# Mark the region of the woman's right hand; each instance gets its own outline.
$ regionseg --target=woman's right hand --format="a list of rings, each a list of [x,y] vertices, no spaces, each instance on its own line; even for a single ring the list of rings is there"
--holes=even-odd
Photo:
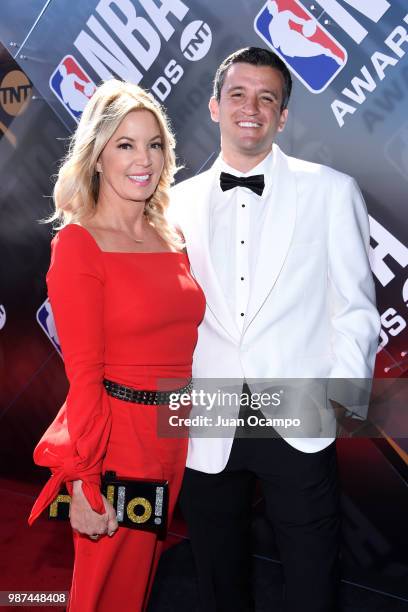
[[[73,482],[73,488],[70,509],[70,520],[72,528],[76,531],[82,534],[87,535],[96,539],[101,536],[106,534],[112,536],[118,528],[115,510],[103,495],[102,497],[105,508],[105,514],[99,514],[93,510],[83,492],[81,479]]]

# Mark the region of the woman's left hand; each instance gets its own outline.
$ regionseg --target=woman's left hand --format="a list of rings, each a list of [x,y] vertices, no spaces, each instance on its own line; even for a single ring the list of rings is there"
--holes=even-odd
[[[90,536],[93,539],[97,539],[101,536],[106,534],[112,536],[118,528],[115,510],[108,500],[103,495],[102,497],[105,509],[105,514],[100,514],[94,511],[90,505],[82,489],[82,480],[73,481],[73,489],[70,510],[70,520],[72,528],[82,534]]]

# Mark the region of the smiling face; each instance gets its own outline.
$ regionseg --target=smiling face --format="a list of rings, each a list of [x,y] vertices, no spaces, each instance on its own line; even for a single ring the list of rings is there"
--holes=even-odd
[[[140,109],[128,113],[103,149],[96,166],[96,170],[100,173],[99,200],[107,200],[111,202],[140,202],[144,204],[149,197],[153,194],[159,181],[164,165],[163,143],[158,122],[152,112]]]
[[[281,110],[284,82],[281,73],[276,69],[269,66],[260,66],[236,62],[229,67],[222,87],[219,102],[212,96],[209,104],[212,119],[220,124],[222,154],[225,161],[233,167],[244,172],[258,164],[270,152],[276,133],[283,130],[287,119],[288,110]]]

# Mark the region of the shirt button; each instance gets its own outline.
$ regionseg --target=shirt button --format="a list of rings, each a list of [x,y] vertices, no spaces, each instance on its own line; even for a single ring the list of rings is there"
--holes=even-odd
[[[244,240],[241,240],[241,244],[244,244]]]
[[[244,313],[240,313],[242,317],[243,315],[244,317]]]
[[[240,280],[243,281],[244,279],[244,277],[240,277]]]
[[[244,208],[245,208],[245,204],[240,205]]]

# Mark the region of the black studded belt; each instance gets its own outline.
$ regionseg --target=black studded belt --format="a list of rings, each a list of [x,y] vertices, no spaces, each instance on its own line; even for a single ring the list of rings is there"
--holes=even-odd
[[[169,391],[138,390],[106,379],[104,379],[103,383],[107,393],[111,396],[121,400],[134,403],[150,405],[166,405],[173,399],[175,395],[181,395],[186,393],[190,394],[192,390],[193,386],[192,380],[185,386],[181,388]]]

